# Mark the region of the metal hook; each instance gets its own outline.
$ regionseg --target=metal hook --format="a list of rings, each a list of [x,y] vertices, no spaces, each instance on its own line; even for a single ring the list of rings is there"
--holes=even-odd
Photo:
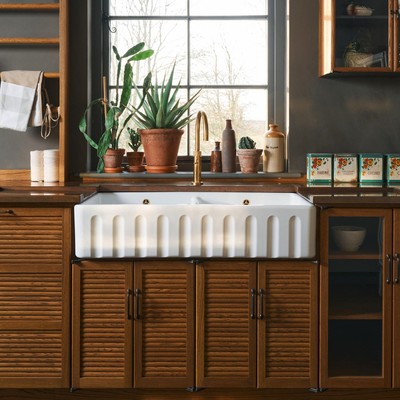
[[[117,29],[116,27],[111,28],[110,23],[110,17],[108,13],[107,12],[103,12],[102,17],[102,22],[107,24],[108,26],[109,31],[112,33],[116,33]]]

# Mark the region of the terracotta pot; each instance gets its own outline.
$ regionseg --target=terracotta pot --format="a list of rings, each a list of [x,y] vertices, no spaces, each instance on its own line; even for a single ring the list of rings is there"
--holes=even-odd
[[[262,153],[262,149],[237,149],[237,153],[242,174],[243,173],[258,173],[260,158]]]
[[[151,129],[149,130],[143,129],[139,131],[141,138],[146,160],[146,164],[145,168],[148,173],[171,173],[177,170],[177,156],[182,135],[184,131],[181,129]]]
[[[122,172],[122,162],[125,151],[125,149],[108,149],[103,157],[104,165],[104,172],[109,173],[118,173]]]
[[[142,172],[145,170],[145,166],[143,164],[144,156],[144,152],[134,151],[130,152],[127,152],[128,168],[129,172]]]

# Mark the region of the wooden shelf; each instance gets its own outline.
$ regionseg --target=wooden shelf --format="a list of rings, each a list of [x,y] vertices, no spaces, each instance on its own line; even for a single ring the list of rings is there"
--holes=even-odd
[[[60,9],[60,5],[57,3],[39,3],[35,4],[25,3],[19,3],[17,4],[0,4],[0,11],[41,11],[39,12],[48,11],[57,11]]]
[[[329,313],[329,320],[337,319],[344,320],[378,320],[382,319],[382,297],[378,294],[378,286],[369,284],[361,284],[341,285],[337,284],[330,288]]]
[[[347,260],[345,259],[364,260],[378,260],[382,259],[382,255],[377,252],[367,252],[363,251],[357,252],[352,252],[336,251],[337,250],[330,252],[329,257],[330,260],[336,259],[340,259]]]
[[[33,38],[27,37],[21,38],[23,37],[13,38],[6,38],[2,37],[4,38],[0,38],[0,45],[56,45],[58,46],[60,42],[60,38]]]

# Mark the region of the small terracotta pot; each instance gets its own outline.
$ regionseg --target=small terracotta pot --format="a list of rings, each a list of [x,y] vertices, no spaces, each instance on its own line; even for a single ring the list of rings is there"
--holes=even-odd
[[[144,152],[133,151],[131,152],[127,152],[128,168],[129,172],[142,172],[145,170],[145,166],[143,164],[144,156]]]
[[[181,129],[151,129],[149,130],[143,129],[138,131],[140,133],[146,160],[146,164],[145,168],[148,173],[171,173],[177,170],[177,156],[182,135],[185,131]]]
[[[103,157],[104,165],[104,172],[109,173],[118,173],[122,172],[122,162],[125,151],[125,149],[108,149]]]
[[[262,153],[262,149],[237,149],[237,153],[242,174],[243,173],[258,173],[260,158]]]

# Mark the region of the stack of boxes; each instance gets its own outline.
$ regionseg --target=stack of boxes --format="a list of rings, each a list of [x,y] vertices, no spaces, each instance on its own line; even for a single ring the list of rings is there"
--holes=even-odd
[[[350,154],[346,153],[340,154],[318,153],[311,153],[307,155],[307,181],[315,183],[362,183],[381,184],[385,182],[389,183],[400,183],[400,154],[382,154],[370,153]]]

